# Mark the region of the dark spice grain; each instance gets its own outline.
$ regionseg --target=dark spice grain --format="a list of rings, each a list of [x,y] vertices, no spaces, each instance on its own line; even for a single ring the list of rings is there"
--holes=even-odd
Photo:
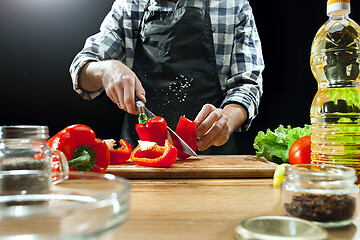
[[[47,176],[46,174],[42,176],[35,174],[18,174],[8,175],[4,174],[0,176],[0,195],[16,195],[37,194],[41,194],[48,193],[51,187],[51,183],[49,178],[51,173],[49,167],[50,164],[48,160],[43,159],[39,160],[19,161],[14,161],[10,163],[2,165],[2,171],[27,170],[44,170],[44,172],[50,174]],[[4,203],[0,203],[0,208],[4,207],[15,206],[42,205],[47,203],[47,201],[26,201],[24,196],[24,198],[18,201],[9,201]]]
[[[291,203],[285,203],[284,206],[287,213],[292,216],[312,221],[323,222],[336,222],[341,221],[348,220],[352,218],[355,212],[356,205],[355,198],[347,194],[332,195],[326,194],[305,194],[301,194],[293,197]]]
[[[0,195],[26,194],[33,194],[44,193],[48,192],[50,187],[49,176],[45,176],[39,176],[35,174],[14,174],[12,175],[2,175],[0,178]],[[2,167],[2,171],[21,170],[45,170],[45,174],[49,170],[49,161],[41,159],[43,160],[37,160],[18,162],[14,162],[10,164],[4,164]],[[49,175],[52,174],[49,172]]]

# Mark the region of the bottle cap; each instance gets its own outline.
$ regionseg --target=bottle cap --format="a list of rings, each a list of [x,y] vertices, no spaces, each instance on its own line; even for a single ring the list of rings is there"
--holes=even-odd
[[[327,238],[327,234],[326,230],[314,223],[303,219],[293,217],[283,216],[258,216],[242,220],[241,222],[236,225],[235,230],[235,235],[237,240],[250,240],[254,239],[269,240],[322,240]]]
[[[0,126],[0,139],[14,139],[18,138],[25,139],[48,139],[49,137],[49,130],[47,126],[29,125],[14,125],[12,126]]]
[[[330,15],[331,13],[340,14],[340,15],[345,14],[349,14],[350,12],[350,0],[328,0],[327,3],[327,15]]]

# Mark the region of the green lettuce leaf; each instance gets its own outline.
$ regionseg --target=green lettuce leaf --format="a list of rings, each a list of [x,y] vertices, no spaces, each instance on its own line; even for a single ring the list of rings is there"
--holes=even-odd
[[[286,128],[282,125],[281,125],[273,131],[267,129],[266,133],[260,130],[258,134],[255,138],[253,146],[256,150],[256,157],[264,157],[268,160],[279,164],[284,163],[289,163],[289,151],[292,144],[298,139],[304,136],[311,135],[311,126],[305,124],[303,128],[299,127],[291,128],[291,126],[287,126]]]

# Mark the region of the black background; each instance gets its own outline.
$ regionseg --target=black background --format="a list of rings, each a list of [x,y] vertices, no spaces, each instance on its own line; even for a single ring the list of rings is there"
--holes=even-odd
[[[92,101],[83,100],[73,89],[69,71],[70,63],[78,51],[80,51],[87,37],[97,32],[104,17],[111,7],[114,0],[0,0],[0,49],[1,53],[0,66],[1,77],[0,86],[0,125],[31,124],[48,125],[51,136],[68,125],[79,123],[85,124],[93,128],[98,137],[119,139],[121,130],[123,113],[104,95]],[[259,113],[248,132],[239,134],[239,154],[254,154],[253,141],[258,132],[276,128],[281,124],[295,127],[310,123],[309,114],[310,106],[317,89],[317,84],[310,70],[309,59],[311,44],[317,30],[327,20],[326,11],[326,0],[284,1],[272,1],[250,0],[262,43],[264,58],[266,67],[263,76],[264,94],[262,98]],[[351,5],[352,9],[351,18],[360,24],[360,3],[352,0]]]

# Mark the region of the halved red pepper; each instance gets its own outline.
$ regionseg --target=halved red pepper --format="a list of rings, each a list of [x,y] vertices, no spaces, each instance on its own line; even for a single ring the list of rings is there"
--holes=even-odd
[[[104,140],[108,146],[110,154],[110,165],[114,165],[122,163],[130,159],[130,157],[132,150],[132,145],[123,139],[120,139],[119,144],[120,142],[120,147],[115,149],[114,147],[115,145],[115,140],[111,139],[107,140]]]
[[[157,116],[149,120],[147,120],[145,124],[136,124],[135,129],[138,134],[141,141],[145,141],[156,142],[159,146],[163,146],[165,145],[165,141],[167,138],[167,126],[166,122],[163,117]]]
[[[196,128],[196,124],[194,121],[190,120],[183,116],[181,116],[178,123],[177,127],[175,131],[180,138],[186,142],[193,151],[196,151],[197,147]],[[178,149],[178,153],[177,155],[179,159],[185,159],[191,156],[187,154]],[[176,147],[180,146],[180,142],[175,139],[173,139],[173,143],[175,147]]]
[[[160,146],[154,142],[140,141],[138,146],[132,151],[131,156],[131,160],[135,163],[142,166],[157,167],[169,167],[176,161],[177,155],[177,149],[171,143],[168,139],[165,142],[165,146]]]
[[[110,159],[110,155],[108,147],[104,141],[100,139],[96,138],[95,132],[89,127],[81,124],[69,126],[59,132],[48,140],[47,144],[49,147],[63,152],[67,159],[69,165],[69,169],[73,171],[75,170],[80,171],[90,171],[104,173],[108,167]]]

